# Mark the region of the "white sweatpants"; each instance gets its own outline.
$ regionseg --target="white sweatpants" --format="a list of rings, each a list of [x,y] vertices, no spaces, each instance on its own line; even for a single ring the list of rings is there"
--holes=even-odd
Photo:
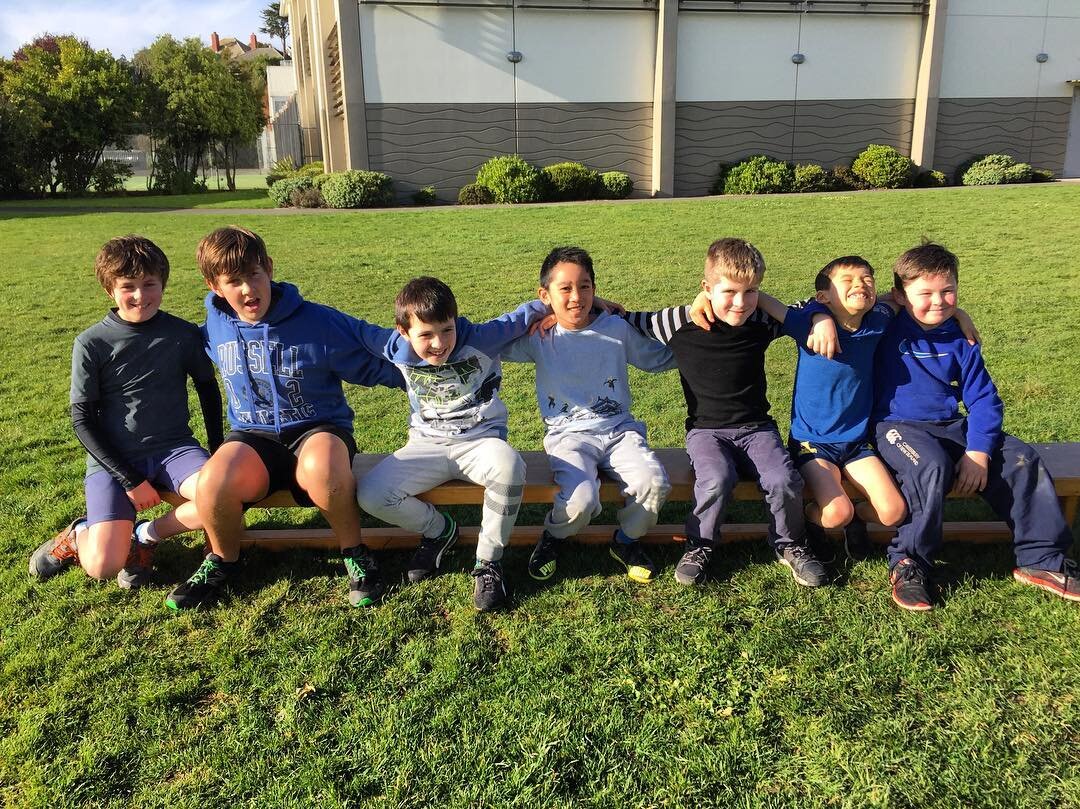
[[[485,560],[500,560],[507,544],[518,513],[525,477],[525,465],[519,454],[503,439],[491,437],[456,442],[412,436],[406,445],[382,461],[357,482],[357,497],[361,509],[381,520],[428,537],[437,537],[445,528],[445,518],[431,505],[420,500],[415,496],[451,479],[463,479],[483,486],[485,491],[476,557]]]
[[[545,519],[545,529],[555,537],[563,538],[575,535],[601,512],[598,472],[602,470],[620,484],[625,496],[625,506],[616,513],[621,529],[629,538],[638,539],[657,523],[658,514],[671,488],[665,470],[640,433],[632,430],[603,434],[565,432],[545,437],[544,446],[549,456],[555,482],[561,489]]]

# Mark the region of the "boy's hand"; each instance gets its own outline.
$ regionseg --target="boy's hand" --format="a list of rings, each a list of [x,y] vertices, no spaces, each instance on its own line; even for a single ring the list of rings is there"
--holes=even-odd
[[[954,314],[956,321],[968,343],[973,346],[981,342],[981,337],[975,325],[967,312],[958,308]]]
[[[557,322],[557,317],[553,314],[549,314],[543,318],[534,322],[529,327],[528,332],[529,336],[538,333],[543,340],[550,334]]]
[[[841,352],[836,325],[832,317],[824,313],[817,313],[812,318],[812,327],[807,340],[807,347],[812,351],[830,360]]]
[[[710,330],[712,325],[716,318],[711,302],[711,296],[702,289],[695,298],[690,308],[690,316],[693,323],[703,330]]]
[[[970,496],[985,489],[987,482],[990,456],[986,452],[968,450],[956,466],[956,478],[953,488],[953,493],[963,496]]]
[[[161,502],[161,498],[152,484],[145,480],[132,490],[127,491],[127,495],[134,505],[137,511],[142,511],[157,505]]]
[[[604,298],[594,296],[593,305],[610,314],[621,316],[625,315],[626,311],[625,307],[618,303]]]

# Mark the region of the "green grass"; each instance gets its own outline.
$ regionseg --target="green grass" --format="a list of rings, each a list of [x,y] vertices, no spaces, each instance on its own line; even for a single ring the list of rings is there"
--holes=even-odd
[[[1080,609],[1013,584],[1009,548],[950,546],[944,555],[945,606],[928,616],[900,614],[887,599],[884,562],[876,558],[844,571],[836,587],[800,590],[760,543],[725,547],[715,580],[698,592],[679,589],[670,576],[678,549],[658,548],[664,578],[644,588],[618,576],[602,549],[573,549],[547,587],[526,578],[524,549],[509,552],[506,570],[519,589],[513,613],[478,617],[471,608],[468,552],[458,552],[450,574],[418,586],[394,588],[382,608],[350,611],[339,560],[311,553],[253,554],[232,603],[202,614],[173,616],[162,605],[163,592],[197,565],[199,541],[174,542],[160,551],[161,588],[131,595],[72,571],[40,586],[26,580],[29,551],[81,510],[82,458],[66,417],[71,340],[107,308],[90,270],[95,252],[113,234],[142,232],[163,246],[174,263],[165,308],[190,319],[200,319],[202,284],[194,265],[195,244],[209,229],[235,221],[265,236],[280,279],[295,281],[309,298],[388,324],[393,294],[410,276],[435,273],[454,286],[464,315],[480,320],[532,296],[540,260],[554,244],[580,243],[596,257],[599,292],[637,309],[686,302],[697,289],[705,246],[719,235],[743,235],[760,246],[770,266],[765,287],[784,300],[806,295],[818,267],[839,254],[862,253],[887,283],[890,260],[925,234],[942,241],[962,256],[961,301],[983,331],[986,359],[1006,402],[1006,428],[1031,441],[1080,440],[1080,354],[1075,314],[1080,308],[1080,242],[1074,237],[1080,185],[473,210],[457,209],[289,217],[206,213],[0,213],[0,277],[8,309],[0,387],[0,801],[7,806],[639,806],[1080,806]],[[676,376],[634,374],[636,406],[656,446],[681,444],[684,407]],[[389,452],[403,442],[406,411],[402,393],[351,389],[361,450]],[[539,450],[542,434],[527,367],[507,366],[505,389],[515,446]],[[769,351],[771,401],[783,427],[789,406],[794,349],[781,341]],[[315,523],[313,511],[255,514],[268,524]],[[400,582],[406,555],[389,554],[385,562],[391,579]],[[663,519],[680,520],[685,506],[673,504]],[[543,509],[529,508],[521,521],[537,523]],[[747,504],[736,518],[760,516]]]

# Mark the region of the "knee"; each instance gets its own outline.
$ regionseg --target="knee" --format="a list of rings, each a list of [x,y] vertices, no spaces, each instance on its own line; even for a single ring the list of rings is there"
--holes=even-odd
[[[517,452],[513,452],[512,456],[507,456],[498,460],[492,470],[492,482],[507,486],[521,487],[524,483],[526,476],[526,464]]]
[[[803,492],[803,482],[800,475],[785,469],[781,469],[762,475],[759,481],[760,486],[767,496],[779,496],[785,499],[801,499]]]
[[[81,552],[79,558],[79,564],[87,575],[99,581],[108,581],[115,577],[123,567],[125,559],[116,560],[105,554],[93,552]]]
[[[396,508],[401,502],[404,496],[381,484],[369,475],[360,479],[356,484],[356,495],[359,506],[365,511],[372,514],[376,514],[385,510]]]
[[[854,516],[854,507],[850,500],[844,497],[835,499],[821,508],[821,524],[823,528],[840,528],[850,523]]]
[[[568,500],[566,508],[568,520],[572,523],[587,522],[597,515],[601,511],[601,506],[598,489],[594,485],[585,484],[577,487]]]
[[[699,503],[710,503],[722,498],[728,498],[735,485],[735,479],[729,479],[724,477],[696,478],[694,485],[695,500]]]
[[[878,518],[883,526],[890,527],[896,527],[900,525],[908,515],[906,503],[901,496],[884,504],[877,509]]]

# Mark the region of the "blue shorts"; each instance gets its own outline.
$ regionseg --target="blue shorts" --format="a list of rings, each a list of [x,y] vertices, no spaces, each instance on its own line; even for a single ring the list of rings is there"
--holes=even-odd
[[[135,461],[132,466],[157,488],[177,493],[184,481],[200,470],[210,455],[200,445],[184,445],[168,451]],[[101,470],[88,476],[84,482],[88,525],[110,521],[134,521],[136,514],[135,508],[122,485],[106,471]]]
[[[876,455],[876,451],[871,443],[866,440],[838,443],[822,443],[810,441],[799,441],[789,436],[788,443],[788,449],[796,468],[800,468],[807,463],[815,459],[827,461],[841,469],[852,462]]]

